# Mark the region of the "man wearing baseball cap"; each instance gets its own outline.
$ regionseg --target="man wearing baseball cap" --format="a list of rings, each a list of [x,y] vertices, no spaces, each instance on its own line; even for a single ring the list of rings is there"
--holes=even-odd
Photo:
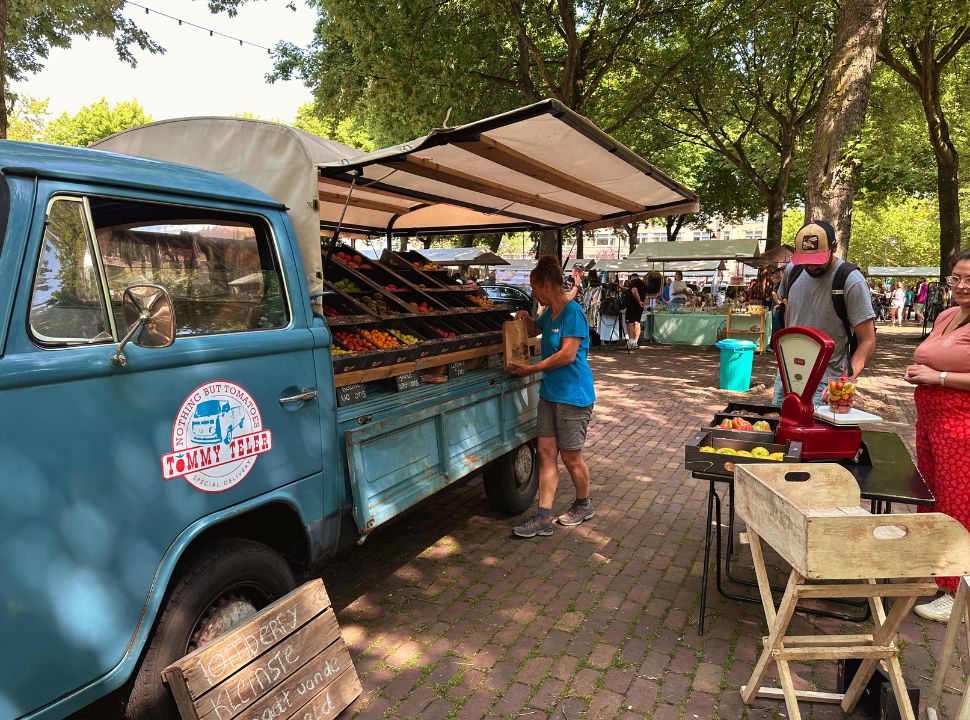
[[[813,220],[800,228],[795,237],[792,261],[785,269],[778,294],[787,301],[785,312],[785,327],[806,326],[819,330],[833,339],[835,348],[815,397],[816,405],[824,400],[828,380],[845,375],[855,381],[870,360],[875,350],[875,318],[868,285],[860,270],[837,256],[838,241],[831,225],[823,220]],[[776,375],[774,402],[779,405],[783,399],[780,377]]]
[[[570,276],[565,277],[561,288],[566,296],[567,301],[575,299],[582,307],[583,303],[583,289],[582,285],[584,272],[586,265],[583,261],[578,261],[573,264]]]

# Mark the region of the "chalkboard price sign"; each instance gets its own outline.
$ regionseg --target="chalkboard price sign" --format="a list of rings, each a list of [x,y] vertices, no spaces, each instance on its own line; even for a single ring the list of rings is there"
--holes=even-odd
[[[419,376],[416,373],[412,372],[393,377],[398,391],[404,391],[417,388],[421,385]]]
[[[489,369],[504,368],[503,357],[501,353],[495,353],[487,356],[487,366]]]
[[[448,364],[448,370],[447,370],[449,379],[455,379],[464,375],[466,371],[464,361],[460,360]]]
[[[182,720],[332,720],[361,693],[361,685],[344,642],[328,595],[321,580],[314,580],[298,588],[252,617],[248,621],[177,661],[163,671],[163,676],[173,695]]]
[[[338,406],[346,406],[361,402],[367,399],[366,389],[363,385],[358,383],[337,388],[337,398]]]

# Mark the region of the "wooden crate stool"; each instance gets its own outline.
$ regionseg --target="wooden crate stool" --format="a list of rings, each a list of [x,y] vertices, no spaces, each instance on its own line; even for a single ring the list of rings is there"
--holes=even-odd
[[[763,639],[764,647],[747,684],[740,689],[745,704],[757,697],[784,699],[790,719],[800,720],[798,701],[838,703],[845,712],[852,712],[880,660],[886,667],[902,717],[915,720],[898,659],[897,631],[918,597],[935,593],[936,584],[912,578],[966,575],[970,569],[970,536],[959,522],[939,513],[873,515],[860,507],[860,490],[851,473],[837,464],[784,464],[735,466],[736,512],[745,522],[760,594],[770,632]],[[871,633],[797,636],[786,633],[800,599],[867,598],[872,612],[874,626]],[[845,693],[795,691],[788,665],[789,661],[833,660],[859,658],[862,664]],[[792,567],[785,591],[776,611],[764,561],[762,539]],[[777,664],[780,689],[760,687],[773,661]],[[895,598],[888,614],[881,600],[885,597]],[[906,580],[888,584],[876,580]]]
[[[927,720],[938,720],[937,710],[942,694],[944,681],[946,673],[961,625],[965,622],[970,633],[970,609],[968,609],[968,593],[970,593],[970,578],[963,576],[959,582],[955,599],[946,631],[942,648],[938,658],[932,686],[927,701]],[[970,688],[966,688],[955,720],[970,720]],[[968,653],[970,653],[970,634],[968,634]]]

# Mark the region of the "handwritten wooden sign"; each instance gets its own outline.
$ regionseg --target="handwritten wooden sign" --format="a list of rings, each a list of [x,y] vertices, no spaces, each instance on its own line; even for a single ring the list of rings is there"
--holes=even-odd
[[[337,715],[361,694],[361,686],[340,631],[322,580],[314,580],[303,585],[258,613],[243,625],[192,652],[164,670],[162,676],[172,692],[182,718],[190,720],[329,720]]]

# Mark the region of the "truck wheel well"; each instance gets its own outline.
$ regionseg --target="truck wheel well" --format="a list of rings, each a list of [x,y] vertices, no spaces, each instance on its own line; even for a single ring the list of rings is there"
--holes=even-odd
[[[284,557],[297,577],[301,576],[309,563],[309,547],[302,521],[294,509],[283,503],[271,503],[226,520],[202,532],[186,549],[182,557],[187,557],[193,549],[200,547],[217,538],[242,538],[258,541],[274,549]]]

